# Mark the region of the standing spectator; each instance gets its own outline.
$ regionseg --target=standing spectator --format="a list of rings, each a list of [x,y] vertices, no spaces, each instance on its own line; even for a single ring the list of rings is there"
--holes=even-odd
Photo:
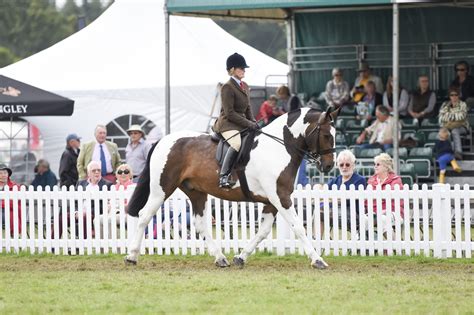
[[[278,87],[276,91],[278,97],[280,101],[281,109],[285,112],[287,112],[295,110],[301,107],[301,104],[299,99],[296,95],[292,95],[288,87],[284,85]]]
[[[469,75],[470,65],[465,61],[460,61],[455,64],[456,78],[452,81],[451,85],[457,87],[460,92],[460,99],[465,102],[466,102],[470,109],[474,108],[474,76]]]
[[[391,157],[386,153],[382,153],[374,158],[374,168],[375,174],[368,179],[367,185],[375,189],[378,185],[384,190],[388,189],[393,190],[397,184],[401,190],[403,187],[401,177],[395,174],[393,170],[393,162]],[[395,225],[396,220],[395,203],[394,199],[391,200],[391,212],[387,214],[387,201],[383,198],[380,210],[377,206],[375,199],[372,204],[374,213],[381,211],[381,219],[382,227],[378,227],[380,233],[385,233]],[[400,201],[400,222],[404,216],[404,207],[403,198]],[[368,231],[368,217],[364,216],[365,227]],[[368,200],[365,200],[365,207],[368,208]]]
[[[96,140],[83,145],[80,151],[77,162],[77,167],[79,175],[79,179],[86,179],[86,168],[90,161],[100,161],[102,175],[107,181],[115,182],[115,177],[114,173],[116,169],[121,163],[117,145],[112,142],[106,141],[107,131],[105,125],[97,125],[95,129],[95,136]]]
[[[466,134],[469,129],[469,123],[467,119],[467,111],[468,111],[466,103],[460,100],[459,93],[459,89],[456,87],[451,87],[449,90],[449,101],[444,102],[441,107],[439,115],[439,122],[441,126],[448,129],[451,133],[454,144],[454,155],[457,160],[462,160],[462,147],[461,136]]]
[[[438,161],[440,168],[439,183],[445,183],[445,174],[448,162],[453,168],[457,173],[462,171],[457,162],[454,156],[454,152],[453,152],[451,143],[449,139],[450,134],[448,128],[440,128],[438,136],[440,140],[436,140],[434,149],[436,153],[436,160]]]
[[[4,164],[0,164],[0,191],[2,191],[6,188],[11,191],[15,186],[17,189],[21,189],[19,185],[11,180],[12,170]],[[10,218],[9,222],[10,230],[10,234],[13,238],[14,234],[14,207],[13,200],[10,200],[9,205]],[[6,209],[5,201],[3,198],[0,203],[1,207],[0,209],[2,218],[2,222],[6,223],[5,219],[6,217],[5,213]],[[18,233],[21,233],[21,205],[19,200],[18,203]],[[1,231],[1,224],[0,229]]]
[[[380,93],[376,92],[375,85],[374,81],[368,81],[364,88],[364,94],[361,100],[357,103],[356,108],[356,120],[364,120],[371,121],[375,113],[375,109],[377,105],[382,105],[382,96]]]
[[[409,95],[407,91],[401,85],[399,89],[399,94],[398,111],[399,117],[405,117],[408,115],[408,111]],[[383,95],[383,105],[388,108],[391,113],[393,110],[393,80],[392,76],[389,76],[387,81],[386,90]]]
[[[267,125],[279,116],[283,114],[284,112],[276,106],[278,99],[276,95],[269,95],[271,96],[267,99],[269,100],[264,101],[261,106],[258,114],[256,118],[256,120],[264,126]]]
[[[361,62],[358,70],[359,76],[355,79],[354,86],[351,92],[351,96],[354,103],[358,103],[362,98],[364,94],[364,88],[366,84],[370,81],[374,82],[376,89],[377,93],[383,94],[383,87],[382,80],[378,76],[371,74],[370,68],[367,62]]]
[[[36,190],[40,187],[44,189],[48,186],[52,189],[56,184],[57,186],[57,178],[55,174],[50,170],[50,166],[49,162],[44,159],[40,159],[37,164],[35,168],[35,172],[36,174],[34,179],[31,184],[35,189]]]
[[[134,174],[134,178],[138,178],[141,174],[146,164],[148,153],[150,149],[150,145],[145,141],[145,134],[140,125],[137,124],[130,126],[127,132],[130,137],[130,141],[126,148],[126,162],[132,169]]]
[[[332,73],[333,79],[327,82],[326,86],[325,95],[326,103],[330,106],[339,107],[349,101],[349,95],[350,91],[349,86],[347,82],[343,80],[343,75],[342,70],[338,68],[333,68]]]
[[[358,144],[363,148],[382,148],[384,151],[392,147],[393,139],[395,135],[394,133],[395,129],[395,119],[391,117],[387,108],[382,105],[376,107],[376,119],[370,126],[365,129],[357,139],[356,142]],[[362,144],[365,140],[367,135],[370,135],[369,144]],[[400,138],[400,135],[397,136]]]
[[[59,174],[60,178],[60,185],[69,187],[72,186],[76,186],[78,180],[77,161],[80,150],[80,138],[75,134],[69,134],[66,138],[66,148],[61,157],[60,162]]]
[[[420,122],[424,117],[433,117],[436,101],[436,96],[435,92],[430,89],[429,84],[429,78],[425,75],[421,75],[418,79],[418,85],[417,89],[412,92],[408,107],[408,112],[410,116],[419,120]]]

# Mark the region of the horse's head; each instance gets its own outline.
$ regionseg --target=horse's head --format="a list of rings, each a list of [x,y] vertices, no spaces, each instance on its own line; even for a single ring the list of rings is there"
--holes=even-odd
[[[318,169],[322,172],[327,173],[333,168],[335,160],[335,143],[336,131],[334,123],[339,113],[340,108],[334,110],[331,106],[327,111],[322,113],[312,121],[306,130],[305,141],[308,148],[309,154],[315,162]]]

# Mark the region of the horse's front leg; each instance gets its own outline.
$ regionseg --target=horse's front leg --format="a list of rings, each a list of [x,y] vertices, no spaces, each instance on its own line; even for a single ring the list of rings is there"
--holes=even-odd
[[[234,256],[233,263],[238,266],[243,267],[249,255],[251,255],[260,242],[267,237],[267,236],[271,231],[275,218],[277,211],[273,205],[269,204],[264,206],[263,211],[262,218],[262,223],[257,233],[244,248],[239,255]]]
[[[287,222],[289,224],[290,228],[300,240],[302,242],[305,252],[311,260],[311,266],[318,269],[324,269],[328,267],[328,264],[317,253],[311,243],[310,239],[307,237],[305,227],[304,229],[303,223],[298,217],[291,201],[290,195],[282,197],[276,196],[269,199],[278,211]]]

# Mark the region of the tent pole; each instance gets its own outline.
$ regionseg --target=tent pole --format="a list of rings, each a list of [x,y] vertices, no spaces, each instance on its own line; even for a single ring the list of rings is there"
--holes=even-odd
[[[296,88],[295,83],[293,63],[293,50],[295,46],[294,47],[293,35],[295,30],[294,29],[294,20],[293,13],[291,13],[288,18],[287,18],[285,23],[286,29],[287,54],[287,62],[289,67],[288,80],[288,86],[290,89],[290,91],[294,93]]]
[[[399,104],[399,9],[397,3],[393,3],[393,43],[392,47],[393,51],[393,72],[392,76],[393,80],[393,114],[395,122],[395,126],[394,127],[396,136],[393,139],[393,150],[394,170],[397,175],[399,172],[399,141],[398,137],[399,131],[399,112],[398,108]]]
[[[170,133],[170,38],[169,13],[167,9],[167,5],[168,1],[165,0],[164,6],[165,28],[165,133],[166,135]]]

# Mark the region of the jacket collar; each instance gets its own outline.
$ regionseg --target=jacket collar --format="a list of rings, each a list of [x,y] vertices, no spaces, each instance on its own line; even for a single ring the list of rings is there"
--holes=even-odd
[[[230,84],[232,85],[238,90],[242,93],[245,93],[243,94],[247,95],[247,90],[243,90],[239,85],[236,80],[231,77],[229,80]],[[244,81],[244,86],[246,85]],[[241,82],[243,82],[242,80]]]

